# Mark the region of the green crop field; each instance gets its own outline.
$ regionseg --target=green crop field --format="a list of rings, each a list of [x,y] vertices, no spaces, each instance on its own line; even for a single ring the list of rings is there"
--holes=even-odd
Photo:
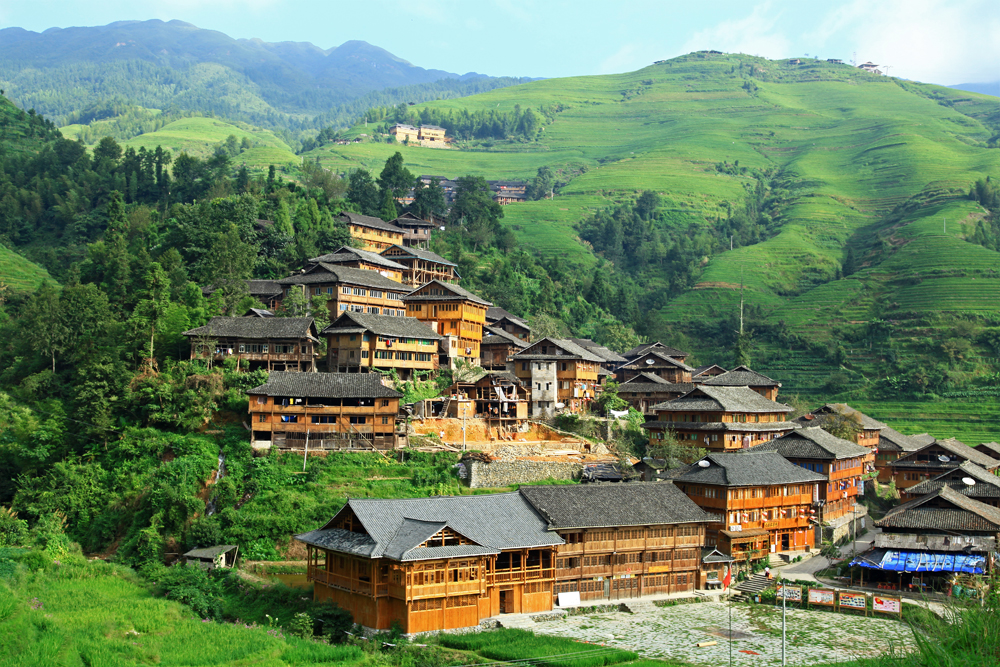
[[[28,260],[0,244],[0,283],[5,285],[13,292],[28,292],[33,291],[45,280],[55,282],[44,268]]]
[[[210,155],[214,146],[224,142],[230,134],[241,140],[246,137],[256,145],[235,159],[236,162],[247,162],[249,166],[266,168],[267,164],[297,164],[301,161],[291,150],[286,143],[269,130],[259,129],[249,130],[217,118],[191,117],[175,121],[154,132],[143,134],[123,142],[123,146],[131,146],[137,149],[141,146],[149,150],[159,145],[176,155],[182,151],[201,157]]]

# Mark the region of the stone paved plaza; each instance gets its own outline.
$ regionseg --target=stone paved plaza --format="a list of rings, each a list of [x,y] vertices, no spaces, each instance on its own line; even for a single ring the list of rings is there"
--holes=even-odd
[[[637,613],[619,612],[568,616],[561,620],[536,623],[531,630],[538,634],[555,635],[634,650],[646,657],[667,658],[699,665],[729,665],[730,648],[728,638],[729,610],[725,604],[715,603],[681,604]],[[806,665],[844,661],[862,657],[874,657],[892,648],[908,652],[914,645],[912,632],[906,624],[887,618],[875,618],[828,612],[789,609],[787,619],[787,664]],[[735,604],[733,608],[733,665],[781,665],[781,609],[764,605]],[[716,646],[697,648],[696,643],[717,640]]]

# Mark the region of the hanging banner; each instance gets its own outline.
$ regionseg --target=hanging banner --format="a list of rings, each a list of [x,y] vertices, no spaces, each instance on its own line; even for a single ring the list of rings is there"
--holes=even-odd
[[[861,610],[863,611],[867,609],[867,594],[863,593],[857,593],[839,592],[839,606],[842,608],[847,608]]]
[[[827,589],[810,589],[808,592],[808,602],[811,604],[831,606],[834,606],[835,602],[835,591]]]
[[[783,596],[785,600],[792,602],[797,602],[801,603],[802,599],[802,590],[800,586],[789,586],[779,585],[777,588],[777,594],[776,599],[781,600]]]
[[[901,598],[893,598],[874,595],[873,598],[873,610],[879,612],[896,614],[901,615]]]

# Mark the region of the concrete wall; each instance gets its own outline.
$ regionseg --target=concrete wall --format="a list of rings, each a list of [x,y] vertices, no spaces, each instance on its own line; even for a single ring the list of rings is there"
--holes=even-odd
[[[863,534],[867,529],[871,529],[873,524],[866,507],[859,505],[858,510],[855,514],[850,513],[830,521],[822,527],[822,539],[836,542],[846,536],[854,536],[855,522],[856,521],[857,534]],[[817,548],[821,544],[817,542]]]
[[[465,460],[468,474],[467,479],[471,488],[500,488],[518,484],[545,480],[551,478],[561,480],[570,480],[579,479],[583,465],[578,463],[529,461],[523,460],[484,462]]]

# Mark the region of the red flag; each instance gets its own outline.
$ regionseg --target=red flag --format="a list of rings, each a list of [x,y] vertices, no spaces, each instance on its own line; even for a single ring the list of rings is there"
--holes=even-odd
[[[730,585],[731,581],[731,567],[727,567],[727,571],[723,580],[724,586],[727,590]]]

